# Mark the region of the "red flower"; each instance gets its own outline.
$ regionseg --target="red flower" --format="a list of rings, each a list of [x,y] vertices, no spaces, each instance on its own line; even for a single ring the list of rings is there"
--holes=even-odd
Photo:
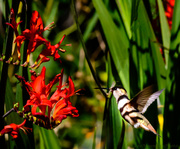
[[[31,53],[40,45],[46,42],[46,41],[45,37],[44,39],[42,34],[43,32],[44,31],[48,29],[48,28],[43,29],[43,23],[40,15],[37,11],[33,11],[32,14],[32,16],[30,22],[30,29],[26,29],[23,31],[21,35],[17,36],[16,41],[15,39],[15,43],[17,43],[18,51],[18,58],[20,61],[20,49],[22,44],[26,39],[30,41],[29,42],[27,51],[27,55],[26,62],[22,65],[26,66],[29,62],[30,53]]]
[[[67,118],[68,115],[73,117],[77,117],[79,116],[78,111],[75,107],[73,107],[70,101],[65,99],[61,99],[63,100],[59,100],[55,106],[55,109],[51,118],[51,119],[55,121],[55,124],[57,124],[61,123],[62,120],[66,118]]]
[[[55,108],[52,115],[51,120],[55,121],[55,124],[58,124],[69,115],[73,117],[77,117],[79,116],[78,111],[75,107],[73,107],[70,101],[70,96],[72,96],[80,90],[75,91],[74,84],[70,76],[69,78],[69,88],[67,88],[61,89],[63,88],[62,83],[62,79],[60,80],[59,85],[57,89],[51,97],[50,100],[52,104],[53,108],[55,105]]]
[[[17,125],[18,124],[11,123],[10,125],[4,126],[5,127],[1,130],[0,135],[1,136],[5,134],[6,133],[10,134],[15,140],[17,138],[19,133],[19,129],[23,130],[23,131],[26,135],[26,131],[29,129],[32,130],[30,128],[24,127],[24,126],[26,122],[26,120],[24,120],[21,124]]]
[[[5,23],[10,26],[14,29],[16,37],[17,36],[19,35],[17,29],[18,25],[23,21],[21,21],[17,23],[16,24],[15,16],[13,8],[11,8],[11,14],[10,12],[11,18],[11,23]]]
[[[71,95],[72,96],[80,90],[75,91],[74,84],[70,76],[69,78],[69,88],[67,88],[61,89],[65,86],[62,86],[62,77],[59,82],[59,86],[56,87],[58,87],[57,89],[51,97],[50,100],[54,106],[54,103],[57,103],[60,98],[65,98],[67,101]]]
[[[10,23],[6,23],[6,24],[11,26],[15,31],[17,37],[16,38],[14,42],[17,43],[17,47],[18,59],[16,63],[14,64],[18,64],[20,61],[21,56],[20,51],[22,43],[26,40],[29,40],[27,51],[26,61],[23,65],[23,66],[27,66],[29,62],[30,56],[30,55],[39,45],[44,44],[45,44],[46,48],[42,51],[35,62],[35,64],[30,67],[39,67],[40,64],[44,62],[49,61],[49,57],[48,59],[47,56],[53,56],[54,58],[54,60],[58,60],[60,57],[59,53],[58,55],[58,50],[55,49],[59,49],[62,52],[64,52],[64,50],[60,48],[60,46],[65,36],[64,34],[63,38],[60,41],[60,42],[55,45],[51,45],[51,43],[44,38],[42,34],[43,34],[44,31],[49,29],[51,24],[52,24],[55,22],[53,22],[49,25],[48,26],[44,28],[42,19],[40,15],[37,11],[33,11],[32,14],[32,16],[30,22],[30,29],[26,29],[20,34],[22,35],[18,35],[17,28],[17,27],[20,22],[18,23],[15,22],[15,17],[13,9],[11,9],[12,17],[11,25]],[[40,61],[38,65],[38,63],[39,59]]]
[[[30,96],[30,99],[29,99],[24,107],[25,111],[26,109],[27,111],[32,104],[32,113],[33,115],[46,116],[45,114],[47,106],[49,110],[48,115],[49,117],[50,113],[50,112],[52,108],[52,104],[51,103],[48,99],[49,94],[53,85],[58,82],[59,78],[62,75],[60,74],[56,75],[54,79],[47,85],[45,85],[45,73],[46,69],[47,68],[43,67],[40,75],[38,77],[34,71],[31,71],[31,78],[32,82],[26,82],[24,78],[17,75],[15,76],[21,81],[22,81],[28,92]],[[38,106],[39,110],[40,108],[40,112],[36,112]]]
[[[60,55],[58,54],[58,50],[55,49],[59,49],[59,51],[64,52],[65,52],[65,50],[60,48],[61,44],[63,41],[65,37],[65,34],[60,41],[60,42],[55,45],[51,45],[51,43],[47,41],[46,42],[46,49],[43,50],[39,55],[35,62],[31,67],[33,68],[37,67],[36,68],[40,66],[41,63],[46,62],[50,60],[51,59],[46,56],[53,56],[55,61],[60,59]],[[38,65],[38,63],[39,59],[40,61]]]
[[[171,29],[172,25],[172,21],[173,13],[174,8],[175,0],[166,0],[165,4],[166,6],[165,14],[167,18],[170,29]]]
[[[31,71],[31,82],[26,82],[24,78],[17,75],[16,76],[23,84],[28,92],[30,96],[30,99],[29,99],[24,107],[24,112],[28,112],[30,111],[30,107],[32,107],[31,111],[32,115],[47,122],[46,123],[46,124],[50,124],[49,128],[52,128],[51,124],[51,122],[53,126],[58,124],[64,119],[68,116],[72,116],[75,117],[79,116],[78,114],[78,110],[74,107],[72,105],[69,97],[75,94],[76,92],[74,88],[74,85],[71,78],[69,78],[69,88],[65,88],[64,84],[63,86],[62,83],[63,71],[62,69],[61,74],[56,75],[54,79],[47,85],[45,85],[45,73],[46,69],[47,68],[43,67],[40,75],[38,77],[34,71]],[[58,82],[59,80],[59,86],[58,84],[57,89],[52,96],[48,99],[49,94],[53,85]],[[46,114],[46,110],[48,106],[48,114]],[[36,110],[40,109],[39,110],[39,111]]]

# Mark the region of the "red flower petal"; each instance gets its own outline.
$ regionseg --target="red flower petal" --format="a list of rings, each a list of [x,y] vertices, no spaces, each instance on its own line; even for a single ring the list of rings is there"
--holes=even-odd
[[[75,92],[74,84],[71,78],[70,76],[68,80],[69,80],[69,88],[67,96],[68,96],[68,97],[73,95]]]
[[[41,94],[43,93],[44,95],[46,87],[45,84],[45,75],[46,69],[47,68],[43,67],[40,75],[36,77],[36,79],[32,82],[31,83],[33,89],[36,93]]]
[[[59,101],[58,100],[58,104],[57,102],[53,115],[53,119],[56,121],[59,121],[60,122],[65,118],[68,116],[77,117],[79,116],[78,111],[76,108],[71,105],[71,102],[66,100],[67,99],[63,99]]]
[[[33,10],[31,19],[30,24],[30,29],[34,32],[38,32],[39,31],[41,33],[44,31],[43,22],[39,13],[37,12],[39,11],[34,11]]]

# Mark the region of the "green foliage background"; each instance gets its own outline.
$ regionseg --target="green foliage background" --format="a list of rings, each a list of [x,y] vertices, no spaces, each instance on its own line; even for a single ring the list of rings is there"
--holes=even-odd
[[[51,61],[44,63],[35,71],[39,72],[44,65],[47,69],[46,74],[47,83],[49,81],[64,68],[66,78],[71,76],[75,84],[76,89],[83,88],[86,90],[83,96],[75,96],[71,98],[72,104],[78,108],[80,117],[76,118],[69,117],[65,120],[54,130],[46,130],[35,125],[29,124],[29,127],[33,127],[33,133],[26,135],[23,132],[17,140],[13,140],[10,136],[6,139],[1,138],[1,143],[4,142],[7,148],[60,148],[64,149],[79,148],[126,148],[167,148],[180,148],[180,122],[179,118],[180,108],[180,94],[179,90],[180,78],[179,80],[180,72],[179,66],[180,62],[179,51],[180,40],[179,35],[180,20],[179,15],[180,1],[176,0],[173,14],[172,29],[170,30],[165,14],[163,2],[162,0],[94,0],[79,0],[75,1],[65,0],[39,0],[27,1],[10,0],[6,1],[0,0],[0,7],[1,24],[0,31],[0,51],[7,56],[11,54],[14,44],[12,44],[13,34],[10,35],[10,28],[4,24],[9,20],[10,9],[12,6],[18,8],[19,16],[23,22],[19,30],[29,27],[27,22],[30,20],[32,10],[37,10],[40,14],[43,20],[45,26],[54,21],[56,26],[51,30],[44,32],[44,36],[55,45],[65,33],[67,35],[62,44],[71,43],[72,47],[65,47],[66,52],[61,54],[62,63]],[[157,89],[165,88],[159,99],[149,107],[145,115],[161,136],[161,137],[156,136],[150,132],[146,132],[140,129],[135,129],[128,125],[120,116],[115,99],[113,97],[108,99],[104,91],[93,89],[96,87],[110,87],[113,82],[117,82],[125,87],[131,99],[137,93],[145,87],[152,84],[157,84]],[[0,105],[1,115],[11,109],[14,102],[19,102],[21,107],[28,97],[26,92],[14,77],[15,73],[30,79],[29,69],[0,62],[0,70],[1,79],[0,94],[1,92]],[[5,124],[18,123],[22,121],[14,112],[5,119]],[[39,46],[32,55],[31,64],[32,64],[44,46]],[[24,50],[21,48],[22,56],[28,44],[24,43]],[[154,28],[154,23],[158,24],[158,29]],[[164,51],[164,56],[160,52],[160,48]],[[1,119],[1,129],[4,123]],[[156,22],[152,21],[158,16]],[[8,47],[10,41],[12,47]],[[52,91],[56,91],[54,86]]]

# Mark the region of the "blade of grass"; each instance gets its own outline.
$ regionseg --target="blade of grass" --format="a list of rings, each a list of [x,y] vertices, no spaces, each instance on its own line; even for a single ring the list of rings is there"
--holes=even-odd
[[[179,18],[180,11],[179,7],[180,5],[180,1],[176,0],[175,3],[173,14],[173,18],[172,23],[173,21],[172,25],[171,34],[171,40],[170,49],[172,50],[176,50],[178,47],[180,40],[180,34],[179,30],[180,22],[179,24],[180,20],[180,16]]]
[[[167,48],[167,49],[164,49],[165,61],[165,65],[166,69],[168,69],[168,65],[169,59],[168,61],[169,54],[169,50],[166,50],[169,49],[170,47],[170,31],[168,23],[166,18],[165,13],[163,6],[162,1],[158,0],[157,2],[158,6],[160,21],[161,29],[161,33],[162,37],[163,47]],[[163,148],[163,139],[158,139],[157,137],[157,142],[160,142],[157,144],[160,144],[156,147],[160,148]],[[163,115],[161,115],[165,112],[163,111],[162,110],[159,114],[159,118],[161,117],[163,120]],[[161,137],[163,135],[162,130],[163,132],[162,128],[164,127],[160,127],[161,129],[160,128],[160,133]],[[163,102],[163,106],[165,103],[166,102]],[[159,121],[162,121],[160,118]]]
[[[124,25],[126,29],[129,39],[131,39],[132,35],[131,30],[131,11],[127,11],[127,10],[131,10],[132,8],[132,1],[130,0],[125,0],[127,1],[121,0],[116,0],[116,5],[117,3],[118,8],[123,20]]]
[[[179,9],[180,5],[180,1],[175,1],[175,4],[173,14],[173,20],[171,32],[171,41],[169,53],[168,69],[167,78],[166,97],[164,119],[164,126],[163,131],[164,137],[163,135],[164,141],[169,148],[173,148],[175,146],[179,147],[180,145],[180,143],[178,139],[180,131],[176,128],[180,125],[179,119],[177,119],[176,114],[180,112],[179,106],[178,105],[180,104],[179,100],[178,100],[180,96],[179,89],[180,88],[179,83],[180,82],[179,77],[180,70],[179,67],[180,55],[179,49],[179,45],[180,39],[179,41],[180,33],[179,28],[180,24],[180,20],[179,15],[180,11]]]
[[[100,0],[99,1],[93,0],[93,3],[95,8],[97,12],[103,29],[112,57],[118,73],[123,85],[129,93],[129,90],[129,67],[129,57],[128,53],[129,43],[127,35],[122,23],[121,22],[120,27],[116,26],[111,17],[103,2]]]
[[[158,0],[157,2],[158,6],[160,21],[161,31],[163,46],[164,47],[168,49],[170,48],[170,31],[168,23],[166,18],[165,13],[163,6],[162,1]],[[168,61],[169,51],[165,49],[164,48],[165,58],[165,63],[167,69],[168,67]]]
[[[151,51],[153,59],[154,69],[156,77],[157,82],[159,89],[161,89],[165,87],[166,81],[165,79],[166,75],[165,65],[163,61],[162,57],[160,53],[160,50],[157,44],[151,41],[155,41],[156,39],[152,28],[146,11],[142,1],[139,3],[138,12],[138,17],[137,21],[142,23],[139,24],[139,29],[140,29],[142,33],[146,33],[144,36],[143,41],[147,48],[149,48]],[[163,106],[165,99],[165,92],[163,92],[160,98],[160,102]],[[157,141],[157,145],[158,147],[162,147],[162,142],[162,138],[160,138],[161,140]],[[163,112],[163,108],[162,110],[158,109],[159,113],[162,114]],[[156,119],[153,120],[156,121]],[[162,133],[162,131],[159,132]]]

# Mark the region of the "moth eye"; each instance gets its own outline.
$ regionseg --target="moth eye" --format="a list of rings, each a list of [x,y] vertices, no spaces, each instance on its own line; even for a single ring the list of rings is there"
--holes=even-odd
[[[113,87],[112,90],[117,90],[117,87]]]

